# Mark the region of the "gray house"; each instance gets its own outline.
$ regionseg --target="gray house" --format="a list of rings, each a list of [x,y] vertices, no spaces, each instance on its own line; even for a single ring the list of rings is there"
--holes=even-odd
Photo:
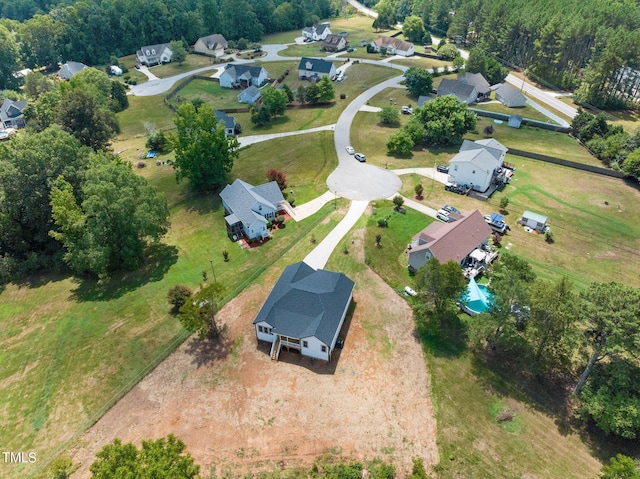
[[[334,63],[323,59],[310,58],[306,57],[302,57],[298,67],[298,75],[299,79],[304,80],[318,81],[323,76],[327,76],[331,79],[336,73],[336,69]]]
[[[504,84],[496,90],[496,99],[506,106],[510,108],[524,107],[526,104],[526,97],[520,92],[518,90],[507,84]]]
[[[252,85],[258,87],[263,86],[268,77],[268,73],[264,68],[259,66],[240,65],[231,63],[226,65],[225,64],[225,69],[220,76],[220,86],[227,88],[239,87],[244,88],[248,87]]]
[[[472,85],[459,81],[445,78],[441,82],[437,89],[437,97],[446,96],[456,96],[461,103],[470,104],[476,102],[478,97],[477,89]]]
[[[27,100],[14,101],[9,99],[5,99],[0,108],[0,125],[4,128],[14,128],[16,129],[24,127],[26,123],[23,116],[23,111],[27,105]]]
[[[237,96],[238,101],[242,103],[255,104],[261,97],[261,93],[260,89],[252,85],[240,92]]]
[[[267,221],[275,219],[276,215],[280,211],[285,200],[276,182],[274,181],[255,187],[237,178],[232,184],[225,187],[220,194],[226,215],[225,219],[227,231],[230,238],[235,242],[245,236],[248,240],[257,239],[261,240],[270,237],[270,232],[267,226]]]
[[[157,65],[171,62],[172,52],[168,43],[164,43],[162,44],[145,46],[136,52],[139,63],[149,66]]]
[[[353,295],[354,282],[343,274],[324,270],[315,270],[304,262],[299,262],[286,267],[253,322],[256,328],[257,339],[271,343],[271,359],[277,360],[282,348],[293,349],[308,357],[330,361]]]
[[[449,167],[449,180],[458,184],[471,185],[475,191],[485,192],[490,186],[493,180],[497,177],[499,169],[503,166],[505,156],[508,150],[506,147],[494,139],[486,139],[473,142],[468,140],[464,140],[460,148],[459,153],[450,160]]]
[[[82,63],[70,61],[63,64],[59,72],[60,77],[65,80],[69,80],[76,74],[89,66]]]
[[[228,44],[223,35],[219,34],[214,34],[199,38],[194,45],[194,51],[206,55],[218,57],[222,56]]]
[[[473,73],[465,72],[464,75],[459,75],[457,80],[468,84],[476,88],[478,94],[477,101],[483,101],[488,99],[491,92],[491,88],[489,83],[484,77],[481,73]]]
[[[235,118],[227,115],[226,113],[220,110],[214,110],[216,117],[218,122],[223,122],[225,129],[225,137],[233,136],[234,137],[236,136],[235,132],[236,122]]]

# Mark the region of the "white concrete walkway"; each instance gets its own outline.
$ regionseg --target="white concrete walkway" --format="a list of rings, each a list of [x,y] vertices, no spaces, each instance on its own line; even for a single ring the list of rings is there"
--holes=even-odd
[[[408,198],[398,194],[391,197],[387,199],[392,200],[396,196],[401,196],[404,200],[404,206],[411,208],[424,214],[431,217],[436,218],[438,212],[434,209],[417,202],[417,201]]]
[[[321,131],[333,131],[335,128],[335,124],[332,124],[310,129],[286,132],[270,134],[259,135],[255,135],[237,138],[241,148],[252,144],[277,138],[285,137]]]
[[[290,209],[292,213],[292,218],[296,221],[300,221],[314,214],[318,211],[327,203],[331,201],[336,199],[335,193],[328,191],[322,195],[308,202]]]
[[[150,71],[148,67],[144,65],[140,65],[140,68],[137,70],[143,73],[147,77],[149,81],[155,80],[159,80],[159,77],[158,77]]]
[[[322,269],[326,264],[330,256],[338,244],[342,239],[350,230],[365,211],[368,204],[366,200],[353,200],[346,215],[338,225],[304,258],[304,262],[315,269]]]
[[[411,174],[415,174],[429,178],[434,179],[440,183],[446,184],[448,180],[448,174],[444,173],[437,172],[434,168],[406,168],[402,169],[398,169],[390,170],[394,173],[398,175]]]

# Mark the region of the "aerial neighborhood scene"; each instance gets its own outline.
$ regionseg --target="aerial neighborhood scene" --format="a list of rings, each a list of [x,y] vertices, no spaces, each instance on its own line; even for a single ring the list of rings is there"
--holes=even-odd
[[[640,4],[630,0],[204,0],[193,2],[97,0],[0,0],[0,478],[33,479],[396,479],[640,479]]]

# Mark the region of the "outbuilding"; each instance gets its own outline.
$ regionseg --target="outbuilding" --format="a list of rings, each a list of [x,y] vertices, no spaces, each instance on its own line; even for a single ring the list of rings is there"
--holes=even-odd
[[[519,223],[526,227],[528,227],[542,233],[546,231],[548,227],[547,223],[548,219],[547,217],[540,214],[529,211],[524,211]]]

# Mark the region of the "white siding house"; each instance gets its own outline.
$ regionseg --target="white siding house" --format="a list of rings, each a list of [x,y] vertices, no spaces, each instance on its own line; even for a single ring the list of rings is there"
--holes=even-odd
[[[171,62],[172,52],[168,43],[164,43],[162,44],[146,46],[137,51],[137,58],[139,63],[150,66]]]
[[[398,55],[407,57],[415,54],[415,47],[413,43],[401,40],[397,38],[386,36],[379,36],[370,44],[376,52],[380,52],[381,48],[386,48],[387,53],[391,55]]]
[[[305,39],[315,41],[324,40],[328,35],[332,33],[330,29],[330,23],[325,23],[315,24],[310,27],[307,27],[302,30],[302,35]]]
[[[230,88],[237,87],[246,88],[252,85],[256,87],[262,87],[268,78],[268,74],[265,68],[257,66],[241,65],[231,63],[226,65],[225,64],[225,69],[219,77],[221,87]]]
[[[459,152],[450,162],[449,167],[449,177],[450,181],[462,185],[468,185],[472,186],[474,190],[482,192],[487,190],[503,165],[505,155],[508,149],[494,139],[474,141],[464,140]]]
[[[277,360],[282,349],[293,349],[299,351],[302,355],[321,360],[330,361],[341,329],[344,323],[353,294],[354,282],[343,274],[324,270],[316,270],[302,261],[286,267],[254,320],[257,339],[271,343],[271,359]]]
[[[199,38],[194,45],[194,51],[205,55],[217,57],[223,56],[228,44],[223,35],[219,34],[213,34],[208,36]]]

